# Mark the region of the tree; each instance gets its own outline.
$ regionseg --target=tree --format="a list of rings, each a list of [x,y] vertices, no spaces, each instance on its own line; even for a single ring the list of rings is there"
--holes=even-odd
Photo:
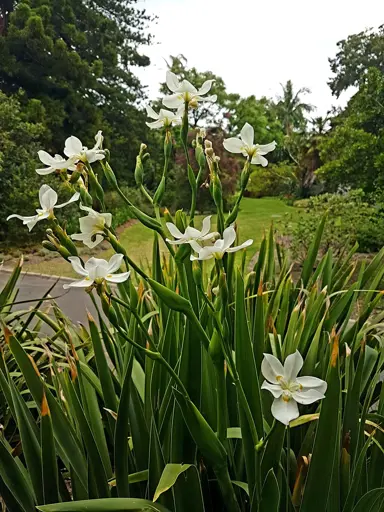
[[[283,90],[283,94],[278,99],[277,107],[278,111],[278,116],[283,124],[286,135],[290,136],[295,129],[301,129],[305,128],[306,122],[304,114],[313,111],[313,106],[301,100],[301,96],[310,93],[309,89],[305,87],[301,88],[294,92],[293,84],[291,80],[288,80],[285,85],[281,84]]]
[[[333,120],[333,128],[323,140],[320,145],[320,155],[324,163],[318,172],[330,190],[334,190],[340,187],[362,188],[365,192],[373,192],[379,187],[384,187],[384,74],[377,69],[371,68],[366,74],[358,92],[351,98],[345,110]]]
[[[331,69],[335,76],[330,79],[328,83],[333,93],[337,98],[344,91],[352,86],[358,86],[364,82],[367,73],[370,68],[375,68],[384,73],[384,25],[382,25],[375,31],[371,29],[350,36],[346,39],[339,41],[337,44],[339,51],[333,59],[329,59]]]
[[[132,66],[149,64],[149,59],[139,53],[138,46],[149,43],[150,38],[144,31],[151,17],[135,7],[136,0],[50,0],[22,0],[17,2],[14,10],[9,16],[7,28],[0,36],[0,89],[8,95],[15,95],[21,88],[25,93],[25,100],[38,99],[45,110],[48,130],[44,141],[45,149],[59,153],[66,137],[75,134],[87,141],[92,141],[97,129],[103,129],[114,155],[114,166],[118,172],[126,174],[126,165],[133,166],[135,148],[146,132],[144,116],[136,109],[143,96],[143,89],[131,70]]]

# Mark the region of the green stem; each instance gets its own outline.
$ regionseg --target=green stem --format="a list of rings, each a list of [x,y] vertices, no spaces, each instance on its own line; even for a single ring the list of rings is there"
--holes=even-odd
[[[214,361],[214,366],[216,378],[217,392],[217,436],[224,446],[227,447],[227,409],[228,411],[227,397],[226,382],[224,364],[224,356],[218,361]]]
[[[148,192],[143,185],[140,185],[139,189],[152,205],[153,205],[153,200],[149,193]]]
[[[286,495],[286,512],[290,512],[290,429],[289,425],[286,429],[287,452],[286,455],[286,480],[287,484]]]

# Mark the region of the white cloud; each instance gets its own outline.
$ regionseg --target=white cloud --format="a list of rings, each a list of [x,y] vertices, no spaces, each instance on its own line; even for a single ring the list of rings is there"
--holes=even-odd
[[[155,45],[144,50],[151,59],[151,67],[137,71],[143,83],[149,86],[149,98],[158,97],[158,84],[164,80],[166,65],[165,60],[171,55],[184,54],[190,66],[195,66],[200,70],[210,70],[224,79],[228,90],[243,95],[274,96],[280,92],[280,84],[291,78],[296,88],[306,86],[313,92],[307,99],[318,108],[318,114],[324,114],[333,105],[344,104],[350,95],[346,93],[337,101],[331,94],[327,81],[331,75],[328,58],[335,56],[337,50],[336,43],[349,35],[380,24],[379,16],[382,11],[382,0],[365,0],[364,5],[358,0],[323,0],[320,4],[306,0],[272,0],[263,3],[249,0],[140,0],[137,5],[158,16],[158,22],[150,28],[155,37]]]

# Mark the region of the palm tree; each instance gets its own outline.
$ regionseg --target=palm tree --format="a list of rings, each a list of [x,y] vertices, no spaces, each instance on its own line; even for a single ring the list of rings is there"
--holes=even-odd
[[[290,137],[295,129],[304,128],[306,121],[303,113],[308,113],[313,110],[313,106],[302,101],[301,96],[310,93],[310,89],[305,87],[301,88],[296,92],[294,92],[292,81],[288,80],[286,84],[281,84],[284,93],[278,98],[277,109],[278,107],[278,115],[283,124],[286,135]]]

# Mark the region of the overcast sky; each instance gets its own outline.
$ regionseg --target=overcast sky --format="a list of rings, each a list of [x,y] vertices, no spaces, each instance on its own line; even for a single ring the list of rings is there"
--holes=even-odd
[[[195,66],[201,71],[210,70],[224,79],[228,91],[246,96],[250,95],[274,97],[280,92],[280,84],[291,78],[296,88],[305,86],[310,88],[312,92],[308,99],[318,110],[319,115],[324,115],[332,105],[344,105],[350,94],[344,94],[339,101],[332,97],[327,81],[331,75],[328,59],[336,54],[336,43],[349,35],[384,23],[384,0],[324,0],[315,2],[310,0],[272,0],[261,2],[254,0],[138,0],[138,6],[158,16],[157,23],[152,25],[151,32],[155,37],[154,45],[144,50],[151,59],[151,66],[138,72],[143,84],[149,86],[148,92],[150,99],[158,97],[158,83],[164,80],[166,65],[164,60],[170,55],[184,54],[190,66]]]

